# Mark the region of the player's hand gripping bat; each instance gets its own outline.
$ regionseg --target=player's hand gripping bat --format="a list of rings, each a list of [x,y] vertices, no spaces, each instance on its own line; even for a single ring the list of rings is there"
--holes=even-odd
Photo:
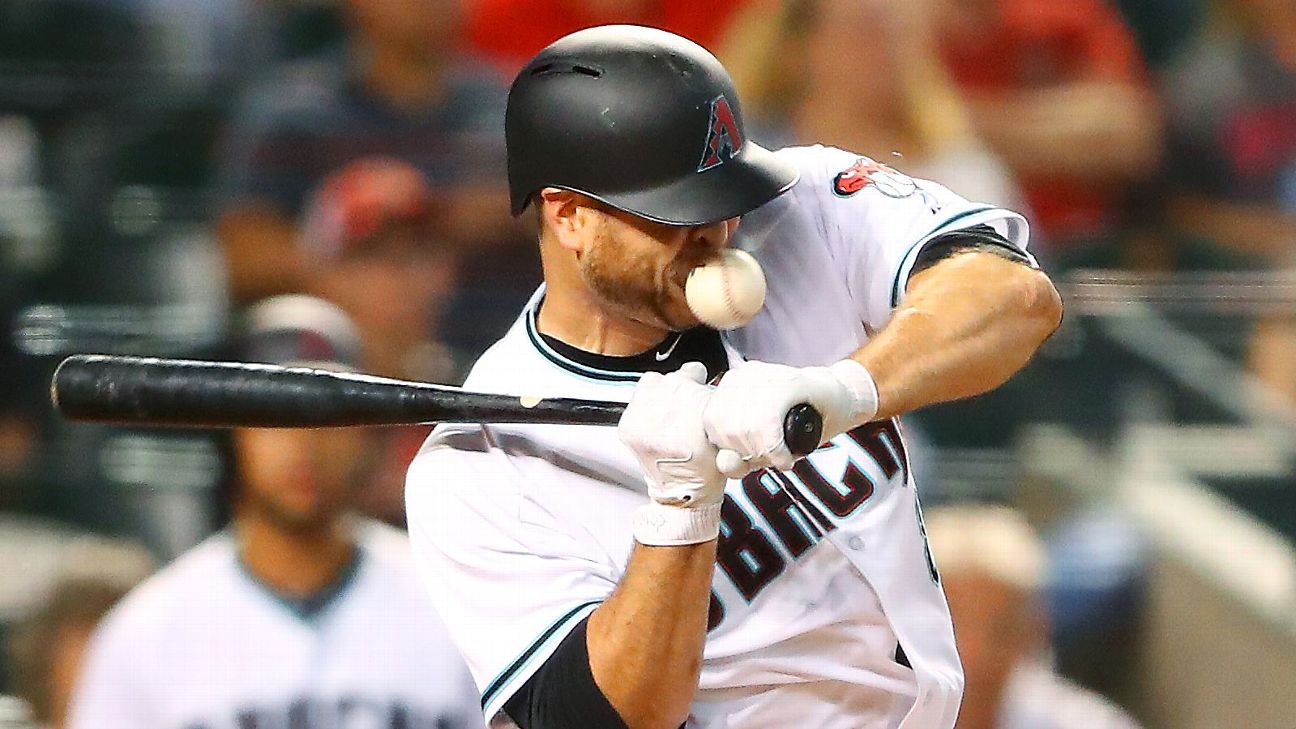
[[[396,425],[440,422],[616,425],[626,406],[619,402],[562,398],[544,398],[471,392],[454,387],[349,373],[258,364],[97,355],[72,355],[61,363],[53,375],[50,394],[56,409],[68,419],[127,425],[202,428],[254,427],[283,428],[315,428],[372,425]],[[793,406],[784,419],[784,438],[793,454],[806,455],[818,446],[822,433],[821,415],[809,404]]]

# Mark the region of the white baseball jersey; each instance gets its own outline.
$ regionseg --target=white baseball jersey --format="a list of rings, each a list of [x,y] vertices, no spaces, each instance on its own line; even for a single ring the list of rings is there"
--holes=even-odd
[[[416,575],[405,535],[388,527],[367,523],[360,527],[358,561],[332,598],[307,618],[262,585],[241,566],[231,534],[217,534],[185,554],[131,593],[111,611],[94,635],[71,709],[70,729],[457,729],[483,726],[476,689]]]
[[[702,675],[688,726],[709,729],[813,727],[824,729],[947,729],[954,725],[963,680],[944,597],[926,548],[917,497],[897,422],[881,420],[842,434],[784,473],[766,470],[727,483]],[[631,514],[647,500],[642,472],[611,426],[439,426],[413,462],[407,482],[407,506],[416,558],[481,690],[483,711],[496,727],[510,725],[499,709],[550,655],[569,631],[613,591],[632,551]],[[800,168],[801,179],[789,192],[742,219],[735,244],[753,253],[765,270],[769,290],[765,307],[749,325],[726,336],[729,362],[741,357],[801,366],[829,364],[850,354],[887,323],[923,243],[943,233],[985,223],[1024,248],[1027,225],[1017,213],[967,202],[934,183],[918,181],[839,149],[807,146],[778,152]],[[627,400],[646,363],[679,367],[679,338],[668,338],[651,357],[583,356],[537,332],[535,320],[543,288],[505,337],[479,359],[465,385],[470,389],[531,395]]]

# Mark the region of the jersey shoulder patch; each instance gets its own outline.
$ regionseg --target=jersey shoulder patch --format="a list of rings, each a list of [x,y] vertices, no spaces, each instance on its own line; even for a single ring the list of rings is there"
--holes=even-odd
[[[851,166],[835,175],[832,180],[832,189],[834,194],[840,197],[850,197],[871,185],[885,196],[898,199],[908,197],[918,192],[918,186],[914,180],[890,167],[865,157],[860,157]]]

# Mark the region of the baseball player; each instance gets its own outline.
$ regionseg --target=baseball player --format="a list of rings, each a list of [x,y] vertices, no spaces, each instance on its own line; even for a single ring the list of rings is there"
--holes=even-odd
[[[481,690],[483,711],[494,727],[523,727],[950,729],[957,713],[963,679],[938,574],[925,546],[919,505],[896,415],[924,405],[977,394],[998,385],[1024,364],[1061,320],[1058,293],[1025,252],[1027,223],[1013,212],[964,200],[946,189],[844,151],[820,146],[767,151],[748,140],[732,82],[722,66],[700,46],[661,31],[609,25],[574,33],[546,48],[521,70],[511,88],[506,123],[512,208],[537,220],[545,281],[509,332],[477,361],[465,386],[489,391],[630,401],[620,426],[440,426],[414,460],[407,481],[407,508],[417,560]],[[725,334],[700,326],[683,293],[687,274],[728,245],[747,250],[760,262],[769,284],[766,305],[748,324]],[[796,462],[781,439],[784,414],[805,401],[824,415],[824,442],[811,456]]]
[[[406,536],[384,525],[349,518],[348,507],[367,434],[357,428],[317,431],[240,429],[232,434],[239,478],[231,527],[199,544],[131,593],[106,618],[94,635],[83,675],[72,702],[70,729],[465,729],[482,726],[476,692],[461,659],[433,611],[413,567]],[[252,361],[340,368],[355,367],[360,340],[339,308],[316,298],[285,295],[253,306],[241,356]]]

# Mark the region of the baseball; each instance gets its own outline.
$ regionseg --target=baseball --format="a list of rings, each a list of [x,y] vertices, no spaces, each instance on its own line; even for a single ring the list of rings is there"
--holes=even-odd
[[[700,321],[716,329],[725,330],[736,328],[748,323],[763,306],[766,293],[766,279],[758,262],[747,252],[734,249],[724,249],[718,258],[694,269],[688,275],[685,290],[687,304]]]

